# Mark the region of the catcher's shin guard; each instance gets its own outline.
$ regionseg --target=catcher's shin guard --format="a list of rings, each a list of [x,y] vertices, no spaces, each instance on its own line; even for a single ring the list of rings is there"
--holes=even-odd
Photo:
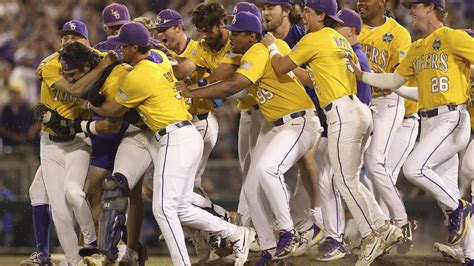
[[[121,238],[123,232],[126,232],[126,219],[125,215],[128,207],[128,197],[130,191],[126,177],[119,173],[114,173],[113,175],[106,177],[103,183],[103,191],[102,209],[99,222],[99,229],[98,248],[110,261],[114,261],[118,255],[118,250],[117,245]]]

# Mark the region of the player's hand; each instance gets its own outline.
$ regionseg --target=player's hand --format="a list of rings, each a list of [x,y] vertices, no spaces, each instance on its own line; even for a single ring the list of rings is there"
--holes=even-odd
[[[184,81],[179,81],[175,84],[174,89],[174,90],[179,92],[183,97],[188,98],[192,98],[191,95],[192,95],[191,91],[188,87]]]
[[[360,69],[359,65],[354,62],[351,58],[348,58],[347,61],[349,62],[349,66],[348,66],[352,72],[356,75],[357,80],[362,80],[362,76],[364,72]]]
[[[377,66],[376,64],[372,66],[371,69],[374,73],[385,73],[384,69],[378,65]]]
[[[272,33],[266,33],[263,37],[261,41],[266,47],[268,47],[274,43],[275,43],[276,39],[273,35]]]
[[[110,50],[112,51],[108,51],[106,56],[103,57],[98,66],[98,67],[105,68],[109,66],[118,61],[118,56],[115,52],[115,51]]]
[[[52,130],[55,133],[60,136],[70,136],[76,134],[76,132],[81,132],[78,130],[80,127],[80,120],[74,121],[76,120],[67,119],[58,114],[55,110],[53,110],[42,104],[39,104],[33,108],[33,113],[36,120]]]
[[[42,60],[39,65],[35,71],[35,73],[36,77],[40,80],[42,80],[42,73],[44,65],[50,61],[58,55],[58,52],[56,52],[47,57]]]

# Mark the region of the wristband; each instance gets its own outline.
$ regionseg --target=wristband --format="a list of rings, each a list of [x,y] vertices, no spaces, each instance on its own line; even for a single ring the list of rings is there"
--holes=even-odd
[[[270,58],[271,58],[276,54],[280,54],[280,52],[278,48],[275,43],[272,43],[272,44],[268,46],[268,49],[270,53]]]
[[[96,121],[92,120],[87,120],[89,121],[81,121],[81,127],[82,131],[91,134],[96,135],[98,134],[96,128]]]

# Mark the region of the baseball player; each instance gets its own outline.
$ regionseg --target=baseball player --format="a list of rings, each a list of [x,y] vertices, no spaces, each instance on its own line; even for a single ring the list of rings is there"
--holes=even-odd
[[[283,175],[292,166],[313,146],[315,141],[314,134],[320,130],[319,120],[314,112],[314,105],[301,84],[294,75],[283,75],[277,76],[271,67],[267,50],[259,41],[261,37],[262,27],[259,18],[249,12],[240,12],[235,15],[231,25],[225,27],[231,31],[232,52],[239,54],[243,54],[240,67],[230,78],[195,90],[190,90],[183,82],[179,82],[175,87],[183,93],[185,97],[198,98],[223,98],[239,92],[250,87],[250,92],[258,102],[266,121],[252,156],[250,168],[243,187],[251,216],[252,222],[258,234],[260,245],[264,251],[260,263],[268,263],[272,258],[282,258],[292,255],[298,244],[298,238],[290,214],[289,205],[289,197]],[[264,192],[280,229],[278,243],[275,238],[273,231],[273,219],[267,216],[262,204],[260,189]],[[287,54],[290,50],[286,43],[279,40],[277,45]]]
[[[70,137],[57,136],[48,127],[43,127],[41,139],[41,167],[43,178],[51,208],[53,218],[61,245],[65,251],[67,263],[79,263],[78,240],[74,230],[74,218],[76,218],[82,232],[87,249],[83,250],[87,253],[94,252],[96,243],[96,234],[90,210],[85,198],[83,190],[90,158],[89,149],[86,144],[87,140],[84,136]],[[78,94],[86,89],[84,81],[97,79],[99,74],[95,71],[72,87],[69,82],[60,75],[61,66],[57,55],[43,66],[41,71],[42,83],[41,97],[40,102],[50,108],[55,110],[61,115],[70,119],[80,118],[83,114],[77,98],[67,92],[73,92]],[[82,22],[73,20],[66,23],[60,33],[63,44],[74,40],[88,44],[87,38],[88,34],[86,26]],[[99,66],[98,71],[103,70],[111,62],[108,56]]]
[[[323,217],[322,217],[320,197],[320,188],[318,184],[318,169],[315,160],[316,146],[307,153],[298,163],[299,172],[297,178],[297,184],[294,192],[290,200],[290,206],[299,206],[296,208],[291,208],[293,218],[298,230],[301,232],[302,236],[309,240],[307,248],[319,242],[322,238]],[[283,0],[268,0],[258,3],[261,9],[263,18],[263,26],[266,31],[285,41],[291,48],[303,37],[305,33],[303,28],[297,24],[300,19],[296,14],[293,1]],[[318,100],[313,89],[304,87],[316,106],[318,104]],[[322,112],[318,112],[318,116],[323,120],[321,116]]]
[[[207,161],[212,150],[216,143],[218,135],[218,127],[217,120],[214,113],[214,106],[212,100],[202,99],[190,99],[185,102],[188,104],[188,110],[193,116],[193,123],[203,137],[204,145],[204,151],[196,178],[196,188],[199,193],[194,195],[196,198],[192,201],[199,206],[212,209],[223,217],[227,217],[226,210],[219,206],[213,204],[201,186],[201,178],[207,164]],[[157,23],[155,23],[154,28],[158,33],[157,37],[167,48],[171,50],[172,54],[180,58],[194,58],[193,54],[199,42],[195,41],[188,37],[184,31],[184,23],[180,14],[176,10],[167,9],[160,12],[157,17]],[[197,70],[192,76],[193,82],[197,82],[206,74],[201,70]]]
[[[389,211],[387,215],[391,218],[395,225],[403,229],[407,239],[411,234],[406,211],[402,200],[399,194],[387,165],[388,156],[398,130],[401,127],[405,111],[403,99],[392,91],[373,87],[372,105],[376,108],[372,115],[374,127],[370,143],[364,155],[364,163],[367,174],[375,189],[375,193],[386,205]],[[385,1],[377,0],[378,1],[359,0],[358,7],[363,23],[359,39],[373,69],[376,65],[391,74],[403,58],[411,43],[411,36],[407,30],[392,18],[385,16]]]
[[[128,123],[122,123],[122,126],[117,134],[96,135],[92,134],[90,136],[92,145],[91,164],[87,179],[86,193],[91,206],[96,228],[98,228],[98,219],[101,211],[102,187],[102,183],[106,176],[111,174],[118,147],[128,127]],[[139,244],[139,238],[143,221],[143,202],[141,189],[143,180],[140,180],[139,184],[131,191],[130,196],[129,220],[127,218],[127,250],[121,260],[124,263],[131,260],[132,254],[137,250],[139,257],[140,265],[144,265],[145,255],[144,247]],[[120,56],[119,47],[114,44],[110,41],[111,36],[116,35],[122,25],[130,21],[130,15],[126,6],[118,3],[112,3],[104,8],[102,12],[102,17],[104,29],[108,36],[106,40],[97,44],[94,48],[100,51],[106,52],[111,50],[116,52]],[[99,115],[95,114],[94,119],[102,119]]]
[[[325,241],[318,246],[319,252],[315,260],[322,261],[329,261],[343,258],[350,253],[343,243],[343,236],[345,228],[345,223],[344,210],[342,206],[340,195],[335,187],[332,170],[329,161],[329,157],[326,136],[325,142],[321,142],[318,151],[320,157],[317,164],[322,164],[320,177],[322,204],[325,222],[324,225],[324,233]],[[362,21],[359,15],[355,11],[345,8],[338,11],[338,17],[344,22],[338,25],[335,29],[347,39],[355,53],[362,68],[370,71],[368,60],[358,40],[362,25]],[[365,104],[369,107],[371,100],[371,87],[361,82],[357,82],[357,97]]]
[[[410,9],[410,13],[414,18],[414,26],[422,31],[424,37],[411,45],[404,60],[403,60],[393,74],[378,74],[356,71],[357,77],[366,83],[378,87],[396,89],[410,79],[416,77],[420,110],[422,132],[419,143],[409,156],[403,168],[406,177],[412,182],[420,186],[432,194],[440,204],[448,217],[448,226],[449,230],[448,243],[453,244],[460,243],[469,231],[470,225],[471,204],[461,199],[457,187],[457,180],[450,180],[454,177],[437,174],[437,168],[442,166],[453,167],[447,164],[461,150],[466,147],[470,135],[469,116],[466,109],[470,84],[468,84],[470,67],[474,62],[474,58],[471,51],[474,46],[474,40],[461,30],[453,30],[443,25],[443,21],[446,15],[444,0],[424,0],[422,1],[404,1],[403,5]],[[465,250],[466,258],[472,258],[472,250]]]
[[[364,239],[359,257],[356,265],[366,265],[371,263],[402,238],[402,230],[392,225],[383,213],[371,193],[359,182],[358,175],[363,149],[371,131],[370,109],[359,101],[355,95],[356,91],[356,80],[348,64],[349,57],[354,61],[355,55],[349,43],[345,38],[332,28],[338,23],[344,22],[336,16],[337,6],[336,1],[326,1],[312,0],[306,2],[303,18],[307,24],[307,33],[296,45],[290,54],[282,56],[273,44],[275,38],[268,33],[262,41],[269,47],[272,65],[277,73],[286,73],[294,69],[305,83],[314,87],[318,96],[321,106],[325,111],[328,123],[328,134],[330,162],[333,167],[336,185],[358,224],[360,232]],[[308,72],[301,73],[296,67],[306,63]]]
[[[261,129],[264,119],[259,106],[255,100],[251,95],[248,95],[237,100],[237,106],[240,111],[238,138],[238,155],[243,177],[242,184],[244,183],[250,166],[251,159],[251,155],[255,148]],[[241,2],[236,4],[228,21],[232,21],[235,15],[240,12],[249,12],[255,15],[261,22],[262,18],[262,14],[255,4],[247,2]],[[242,225],[250,225],[250,215],[243,189],[241,188],[237,212],[241,214]],[[240,64],[241,55],[228,54],[230,55],[225,57],[222,62],[232,65],[237,60]],[[233,67],[229,73],[229,78],[236,69],[237,69],[238,65],[233,65]],[[212,77],[207,79],[209,84],[215,82]],[[228,58],[232,56],[235,58]]]
[[[169,61],[163,52],[149,49],[150,35],[148,31],[142,24],[134,23],[126,23],[120,30],[119,35],[113,40],[121,46],[122,59],[135,67],[126,77],[121,88],[112,101],[107,101],[99,108],[89,105],[92,110],[108,117],[120,117],[130,108],[136,108],[145,123],[154,133],[154,138],[151,142],[149,151],[154,163],[154,183],[153,212],[167,243],[174,265],[190,265],[181,224],[207,231],[219,233],[232,242],[236,265],[243,265],[247,258],[250,239],[254,233],[246,228],[233,225],[191,204],[191,198],[194,179],[203,149],[202,138],[190,121],[191,116],[186,110],[183,98],[173,91],[173,86],[176,81]],[[120,173],[115,173],[106,179],[104,198],[111,203],[109,208],[104,215],[109,216],[104,224],[111,223],[118,217],[122,216],[126,208],[126,197],[130,189],[135,185],[137,180],[132,180]],[[113,241],[116,232],[112,232],[108,241]],[[150,83],[157,88],[150,91]]]

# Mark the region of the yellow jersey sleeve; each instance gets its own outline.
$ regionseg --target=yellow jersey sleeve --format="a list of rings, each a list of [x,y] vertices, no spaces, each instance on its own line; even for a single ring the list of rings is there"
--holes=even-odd
[[[63,78],[61,75],[61,66],[59,60],[59,56],[50,60],[44,65],[43,64],[41,75],[42,80],[46,85],[50,87],[54,85],[55,83]]]
[[[454,56],[458,57],[461,60],[466,61],[471,63],[469,64],[474,64],[474,38],[473,38],[467,34],[464,30],[453,30],[450,36],[451,38],[451,43],[453,51]]]
[[[314,43],[314,39],[311,34],[306,34],[308,35],[303,36],[300,40],[294,47],[292,51],[288,56],[295,64],[295,65],[300,66],[304,64],[309,61],[313,60],[316,56],[318,52],[318,49],[313,49],[318,45]]]
[[[104,83],[103,87],[100,89],[100,93],[104,95],[105,96],[107,101],[111,101],[119,91],[120,87],[121,88],[126,76],[132,69],[133,68],[129,65],[124,63],[114,67],[114,68]]]
[[[239,68],[236,72],[242,74],[254,84],[250,88],[250,93],[258,104],[263,115],[267,121],[271,122],[283,116],[297,111],[309,109],[315,109],[314,105],[299,80],[292,73],[281,75],[276,75],[269,59],[268,50],[262,43],[256,43],[243,55],[241,64]],[[289,46],[283,41],[278,39],[276,44],[282,54],[288,54],[290,50]]]
[[[243,56],[239,68],[235,71],[243,75],[253,83],[257,82],[261,78],[263,74],[265,69],[265,64],[262,63],[268,61],[269,57],[268,49],[263,49],[261,46],[257,48],[251,49]],[[255,44],[255,46],[259,46],[264,44]]]

